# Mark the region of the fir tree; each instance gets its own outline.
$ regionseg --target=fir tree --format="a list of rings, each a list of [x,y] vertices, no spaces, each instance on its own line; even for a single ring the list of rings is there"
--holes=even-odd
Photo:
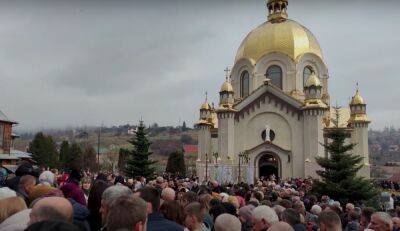
[[[167,164],[166,168],[166,172],[174,174],[177,174],[182,176],[186,175],[186,170],[184,158],[184,155],[182,151],[176,151],[171,153],[170,153]]]
[[[84,156],[83,154],[84,164],[84,169],[88,169],[93,172],[96,171],[98,166],[97,165],[96,152],[93,146],[91,145],[87,145],[85,149]]]
[[[141,120],[139,124],[135,133],[135,137],[128,141],[129,143],[133,145],[133,150],[127,150],[128,154],[127,162],[125,168],[125,172],[127,176],[132,177],[142,176],[148,178],[152,178],[154,174],[154,169],[152,166],[156,161],[149,160],[149,156],[153,153],[149,151],[151,143],[146,136],[145,124]]]
[[[319,165],[324,169],[316,172],[321,178],[321,180],[316,180],[313,186],[313,191],[319,195],[328,195],[334,199],[344,203],[365,200],[369,200],[376,196],[377,192],[370,181],[356,175],[358,171],[362,168],[363,157],[356,155],[350,153],[353,148],[356,144],[345,144],[345,141],[348,135],[343,129],[332,129],[327,135],[331,142],[325,145],[324,146],[330,155],[327,157],[317,157],[316,160]]]
[[[44,166],[52,168],[58,167],[58,157],[59,155],[52,137],[46,135],[41,132],[40,132],[35,135],[34,139],[30,142],[28,150],[32,155],[33,160],[35,161],[37,165],[42,166]]]
[[[70,148],[70,161],[69,168],[74,169],[82,169],[84,166],[83,159],[83,153],[81,148],[77,143],[73,143]]]
[[[71,161],[71,157],[70,146],[68,141],[64,141],[61,143],[60,150],[59,160],[61,167],[65,168],[69,168],[70,166]]]
[[[127,159],[129,155],[129,150],[128,150],[124,148],[120,148],[119,153],[118,162],[117,166],[118,164],[118,169],[122,171],[125,170],[126,164]]]

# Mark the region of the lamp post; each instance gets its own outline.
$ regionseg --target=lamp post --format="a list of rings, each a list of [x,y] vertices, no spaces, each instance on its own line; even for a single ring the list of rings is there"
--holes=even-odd
[[[213,154],[212,154],[215,159],[215,163],[217,167],[218,166],[218,162],[219,158],[218,159],[219,155],[218,152],[213,152]]]
[[[206,166],[205,165],[206,168],[205,179],[207,183],[208,181],[208,153],[205,153],[205,160],[206,164],[205,162]]]
[[[239,158],[239,168],[238,183],[242,182],[241,181],[241,163],[243,163],[247,164],[250,158],[248,152],[246,151],[242,152],[240,152],[238,156]]]
[[[218,161],[220,160],[218,152],[213,152],[213,154],[212,154],[215,159],[215,160],[214,164],[215,162],[214,168],[215,166],[214,175],[215,179],[219,180],[218,179]]]

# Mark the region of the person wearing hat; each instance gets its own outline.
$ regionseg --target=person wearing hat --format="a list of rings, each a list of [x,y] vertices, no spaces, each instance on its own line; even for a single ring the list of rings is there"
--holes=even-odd
[[[3,199],[11,197],[17,196],[16,192],[7,187],[4,187],[0,188],[0,200]]]
[[[35,171],[31,163],[27,162],[22,162],[18,167],[15,172],[15,174],[16,176],[6,181],[6,186],[15,191],[19,190],[18,189],[19,182],[21,177],[25,175],[29,175],[33,176],[37,178],[39,175],[37,171]]]

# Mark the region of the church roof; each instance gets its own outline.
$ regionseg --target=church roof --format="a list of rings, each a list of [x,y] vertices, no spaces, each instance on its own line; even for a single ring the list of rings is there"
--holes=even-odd
[[[246,151],[253,151],[261,148],[265,146],[268,146],[269,148],[281,151],[287,154],[291,153],[290,152],[290,150],[287,150],[281,147],[270,141],[265,141],[256,146]]]
[[[361,96],[358,89],[357,89],[355,94],[352,98],[351,103],[350,101],[350,105],[356,105],[365,104],[364,100]]]
[[[243,58],[257,62],[264,55],[271,52],[280,52],[287,55],[294,60],[299,56],[306,53],[313,53],[323,60],[322,52],[317,40],[314,36],[308,29],[297,22],[289,19],[282,22],[276,23],[269,21],[265,22],[250,32],[243,41],[238,49],[235,61],[236,62]]]
[[[233,92],[233,88],[230,82],[226,81],[222,84],[222,85],[220,89],[220,92]]]
[[[264,84],[259,87],[248,96],[241,101],[237,102],[234,107],[236,109],[239,111],[243,109],[257,99],[262,96],[267,92],[275,96],[283,101],[292,107],[296,109],[301,110],[303,103],[295,98],[285,93],[280,89],[275,86],[268,81],[265,81]]]

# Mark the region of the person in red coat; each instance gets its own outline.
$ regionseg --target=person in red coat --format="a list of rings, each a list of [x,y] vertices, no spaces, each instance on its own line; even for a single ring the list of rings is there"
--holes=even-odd
[[[71,198],[75,200],[77,202],[85,206],[86,206],[86,201],[83,190],[82,189],[79,185],[79,183],[82,177],[80,173],[75,169],[74,168],[71,172],[67,181],[60,189],[63,193],[66,199],[67,198]]]

